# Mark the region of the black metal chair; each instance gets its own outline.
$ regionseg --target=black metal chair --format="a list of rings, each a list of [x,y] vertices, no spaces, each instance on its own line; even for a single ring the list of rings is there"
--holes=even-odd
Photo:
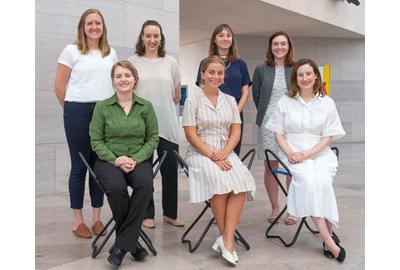
[[[279,180],[278,175],[282,175],[291,177],[292,176],[289,169],[286,165],[274,152],[269,149],[266,149],[265,152],[267,164],[279,186],[282,191],[287,198],[287,191],[283,184]],[[270,234],[271,229],[277,224],[282,215],[286,212],[287,208],[287,203],[274,221],[274,222],[269,225],[266,230],[265,235],[268,238],[273,238],[278,239],[282,242],[285,247],[291,247],[296,241],[301,230],[303,225],[305,224],[307,228],[310,232],[314,234],[318,234],[319,232],[311,228],[307,222],[306,217],[303,217],[300,222],[293,238],[290,242],[286,242],[282,237],[278,235],[274,235]],[[278,162],[282,169],[278,168],[279,169],[273,169],[270,163],[270,155],[272,155]],[[330,148],[335,152],[338,159],[339,157],[339,148],[335,147]],[[334,237],[337,237],[335,233],[333,232]]]
[[[192,247],[192,241],[185,238],[188,234],[202,217],[209,208],[211,208],[210,200],[207,200],[204,207],[200,213],[197,217],[191,224],[181,237],[181,242],[188,244],[189,251],[192,253],[199,247],[205,236],[209,230],[214,221],[214,217],[211,218],[204,230],[198,239]],[[180,165],[187,177],[189,177],[189,167],[185,160],[180,156],[178,152],[174,151],[175,154]],[[250,249],[250,245],[248,243],[239,232],[237,229],[235,232],[235,241],[242,245],[248,250]],[[241,160],[244,162],[249,156],[250,158],[247,164],[248,169],[250,169],[252,165],[255,155],[255,149],[250,149]]]
[[[103,248],[106,243],[116,229],[116,224],[114,224],[102,242],[98,246],[97,243],[99,239],[103,233],[111,224],[114,220],[112,216],[106,224],[104,228],[98,236],[96,236],[92,243],[92,258],[95,258],[100,252]],[[105,190],[104,186],[102,184],[95,174],[93,170],[88,163],[83,155],[79,151],[79,155],[82,161],[87,168],[90,174],[103,191],[106,196],[108,196],[109,192]],[[141,228],[139,235],[154,256],[156,256],[157,252],[154,247],[151,240],[147,234]],[[167,152],[168,151],[164,151],[162,155],[155,160],[152,165],[153,169],[153,177],[156,176],[166,156]]]

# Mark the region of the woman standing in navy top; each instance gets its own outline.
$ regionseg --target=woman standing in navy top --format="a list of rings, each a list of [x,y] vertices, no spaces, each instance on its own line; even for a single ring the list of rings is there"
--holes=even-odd
[[[225,68],[225,74],[224,83],[218,88],[223,92],[234,97],[238,105],[240,116],[242,122],[240,139],[234,151],[238,156],[240,152],[243,129],[243,109],[249,97],[249,86],[252,85],[246,63],[238,57],[238,52],[233,32],[231,28],[228,24],[219,24],[214,30],[210,40],[209,55],[217,55],[224,60]],[[200,71],[201,63],[200,63],[197,76],[196,85],[200,86],[202,84]]]

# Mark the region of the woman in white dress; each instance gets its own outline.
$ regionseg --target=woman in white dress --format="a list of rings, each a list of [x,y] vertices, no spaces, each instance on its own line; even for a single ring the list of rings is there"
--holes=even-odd
[[[291,91],[280,99],[274,112],[266,127],[275,133],[276,142],[280,146],[282,159],[288,166],[292,175],[292,182],[289,187],[288,198],[288,213],[297,217],[303,217],[310,216],[315,224],[323,240],[324,255],[331,258],[335,257],[340,262],[344,261],[346,254],[344,248],[332,239],[332,224],[338,225],[338,213],[335,195],[332,184],[333,178],[336,173],[338,164],[336,156],[329,147],[332,140],[341,137],[345,134],[333,100],[322,93],[322,82],[318,67],[315,62],[309,59],[301,59],[295,64],[291,78]]]
[[[248,169],[233,151],[240,138],[240,116],[236,101],[233,97],[223,93],[217,88],[224,82],[224,61],[217,56],[210,56],[202,61],[201,72],[203,86],[202,90],[188,99],[185,105],[183,115],[183,124],[186,137],[190,144],[187,159],[189,166],[189,183],[190,199],[192,203],[201,202],[210,199],[212,211],[218,226],[220,234],[213,246],[214,251],[221,252],[223,258],[234,266],[238,260],[237,254],[234,248],[234,235],[246,198],[254,198],[255,192],[255,183],[254,178]]]

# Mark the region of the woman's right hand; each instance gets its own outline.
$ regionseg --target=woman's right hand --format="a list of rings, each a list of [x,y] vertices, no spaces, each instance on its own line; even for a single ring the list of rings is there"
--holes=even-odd
[[[114,162],[114,164],[115,166],[120,168],[124,173],[128,173],[135,169],[136,165],[136,161],[126,156],[119,156]]]
[[[229,171],[232,167],[231,162],[230,164],[229,160],[221,160],[217,161],[214,161],[222,171]]]

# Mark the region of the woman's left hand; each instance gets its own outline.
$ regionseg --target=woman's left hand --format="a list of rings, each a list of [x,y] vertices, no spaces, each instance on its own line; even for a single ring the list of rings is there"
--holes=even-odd
[[[304,161],[305,159],[305,157],[303,153],[299,152],[292,152],[292,153],[288,155],[288,161],[291,163],[300,163]]]
[[[128,173],[134,170],[137,164],[136,161],[130,158],[127,158],[125,163],[124,163],[120,166],[121,170],[122,170],[126,173]]]
[[[211,160],[216,161],[226,160],[228,158],[229,154],[230,153],[228,153],[224,150],[218,150],[214,152],[213,153],[211,156]]]

